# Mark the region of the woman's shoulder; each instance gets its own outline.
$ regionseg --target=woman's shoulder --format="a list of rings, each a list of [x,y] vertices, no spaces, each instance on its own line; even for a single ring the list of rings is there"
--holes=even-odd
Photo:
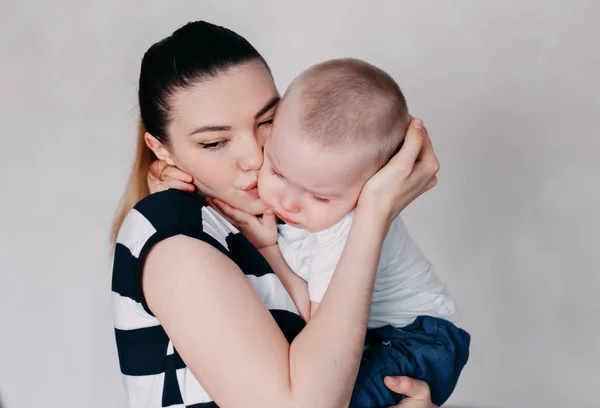
[[[164,239],[180,234],[199,239],[208,243],[225,253],[227,252],[226,239],[229,234],[237,232],[230,229],[228,223],[211,209],[202,197],[182,191],[172,189],[150,195],[136,204],[126,217],[122,225],[117,238],[117,243],[126,246],[133,254],[140,253],[144,247],[149,247]]]
[[[168,226],[179,224],[193,225],[202,226],[202,209],[207,206],[206,202],[203,197],[198,196],[194,194],[173,189],[169,189],[158,193],[152,194],[138,202],[134,207],[132,212],[138,212],[152,224],[154,228],[158,230]]]

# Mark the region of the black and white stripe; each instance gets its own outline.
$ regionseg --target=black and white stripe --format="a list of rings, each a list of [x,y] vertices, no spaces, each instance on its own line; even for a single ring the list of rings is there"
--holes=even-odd
[[[211,208],[200,198],[173,189],[146,197],[127,216],[118,234],[113,270],[112,293],[115,333],[120,364],[131,408],[180,407],[208,408],[217,406],[184,363],[157,318],[152,314],[144,300],[141,283],[141,266],[144,258],[153,245],[164,239],[181,234],[199,239],[212,245],[235,262],[245,274],[290,342],[304,325],[290,297],[277,277],[261,255],[236,229]]]

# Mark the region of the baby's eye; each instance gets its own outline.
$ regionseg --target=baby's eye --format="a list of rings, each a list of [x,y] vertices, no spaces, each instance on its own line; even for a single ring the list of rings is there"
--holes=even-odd
[[[271,168],[271,174],[280,178],[282,178],[284,177],[275,170],[276,169]]]
[[[316,196],[313,195],[313,198],[318,202],[323,203],[327,203],[331,200],[323,198]]]

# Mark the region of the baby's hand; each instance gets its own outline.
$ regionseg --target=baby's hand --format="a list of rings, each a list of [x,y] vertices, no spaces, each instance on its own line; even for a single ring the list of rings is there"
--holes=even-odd
[[[195,189],[192,176],[182,171],[176,167],[168,165],[165,161],[159,160],[155,160],[150,166],[147,177],[147,181],[149,188],[151,194],[172,188],[184,191],[193,192]]]
[[[214,198],[206,198],[208,203],[217,210],[247,238],[257,249],[261,249],[272,246],[277,244],[277,228],[275,216],[271,210],[267,209],[261,218],[241,211],[218,199]]]

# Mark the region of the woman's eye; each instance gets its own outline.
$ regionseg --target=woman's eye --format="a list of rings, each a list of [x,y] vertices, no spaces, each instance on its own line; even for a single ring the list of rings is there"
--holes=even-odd
[[[259,123],[258,126],[259,127],[268,125],[272,125],[273,121],[273,118],[272,118],[270,119],[269,119]]]
[[[313,195],[313,198],[318,202],[323,203],[327,203],[331,200],[327,199],[326,199],[316,196]]]
[[[223,147],[224,147],[227,142],[228,141],[215,141],[217,142],[204,143],[200,143],[203,149],[217,150]]]

